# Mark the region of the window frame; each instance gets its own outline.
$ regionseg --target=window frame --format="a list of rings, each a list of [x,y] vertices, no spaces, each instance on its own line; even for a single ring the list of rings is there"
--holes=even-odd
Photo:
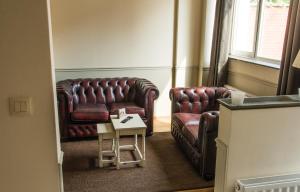
[[[233,9],[232,26],[231,30],[230,51],[230,57],[237,58],[244,58],[249,61],[250,60],[251,60],[256,63],[256,62],[260,64],[261,65],[265,65],[261,63],[268,63],[272,65],[277,65],[279,66],[281,61],[279,60],[262,57],[258,57],[258,51],[261,35],[262,29],[261,31],[262,26],[263,12],[264,3],[267,1],[263,0],[258,0],[256,16],[255,23],[255,31],[254,35],[253,48],[252,52],[240,51],[234,50],[233,47],[234,36],[235,24],[235,20],[237,12],[236,10],[237,8],[236,4],[236,0]]]

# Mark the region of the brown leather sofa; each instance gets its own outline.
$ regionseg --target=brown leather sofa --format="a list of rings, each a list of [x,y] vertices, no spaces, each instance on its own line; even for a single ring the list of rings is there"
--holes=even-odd
[[[172,104],[172,112],[171,133],[183,151],[196,169],[197,169],[201,176],[208,180],[213,179],[215,171],[216,151],[216,146],[215,139],[217,136],[218,128],[219,106],[217,99],[229,97],[231,92],[226,88],[208,87],[195,87],[193,88],[172,88],[170,91],[170,97]]]
[[[148,136],[153,134],[153,120],[154,100],[158,98],[159,92],[156,86],[146,79],[133,78],[129,78],[111,78],[79,79],[70,79],[61,81],[57,83],[57,92],[59,112],[61,139],[64,140],[83,138],[95,136],[97,135],[96,123],[109,122],[109,115],[113,114],[117,114],[118,109],[122,108],[126,108],[126,114],[135,113],[139,114],[147,126],[146,132]]]

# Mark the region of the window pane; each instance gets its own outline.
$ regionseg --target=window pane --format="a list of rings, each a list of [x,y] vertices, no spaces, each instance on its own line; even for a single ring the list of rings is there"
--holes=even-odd
[[[265,0],[263,4],[262,10],[262,14],[260,34],[259,42],[258,47],[258,51],[257,55],[264,58],[276,60],[280,60],[282,52],[284,40],[285,31],[287,19],[289,6],[289,0]]]
[[[256,27],[256,22],[258,6],[258,0],[237,0],[236,3],[234,19],[233,34],[232,39],[233,37],[233,45],[232,43],[233,52],[249,52],[253,53],[254,47],[254,42]]]

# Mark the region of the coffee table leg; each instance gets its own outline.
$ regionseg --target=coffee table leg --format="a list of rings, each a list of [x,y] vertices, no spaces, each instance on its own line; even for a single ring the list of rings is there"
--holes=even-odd
[[[115,149],[115,139],[112,139],[112,151],[116,150]]]
[[[138,136],[139,135],[135,134],[135,143],[134,148],[135,152],[138,146]]]
[[[120,148],[119,137],[119,133],[120,132],[116,131],[116,147],[117,153],[116,162],[117,160],[116,164],[116,168],[119,169],[120,169]]]
[[[143,154],[142,159],[140,166],[142,166],[143,168],[146,158],[145,159],[146,155],[145,142],[145,132],[143,132],[142,137],[142,156]]]
[[[99,137],[99,167],[103,167],[103,156],[102,149],[103,151],[102,147],[102,144],[103,140],[102,135],[99,135],[98,139]]]
[[[114,156],[113,157],[113,161],[114,159],[113,164],[114,165],[116,166],[116,160],[117,156],[116,147],[116,142],[114,137],[112,140],[112,151]]]

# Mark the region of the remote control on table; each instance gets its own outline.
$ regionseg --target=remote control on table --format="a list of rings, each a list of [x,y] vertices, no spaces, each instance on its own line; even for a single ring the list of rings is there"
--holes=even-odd
[[[122,119],[121,123],[125,123],[134,117],[130,116],[129,116],[127,117],[123,120]]]

